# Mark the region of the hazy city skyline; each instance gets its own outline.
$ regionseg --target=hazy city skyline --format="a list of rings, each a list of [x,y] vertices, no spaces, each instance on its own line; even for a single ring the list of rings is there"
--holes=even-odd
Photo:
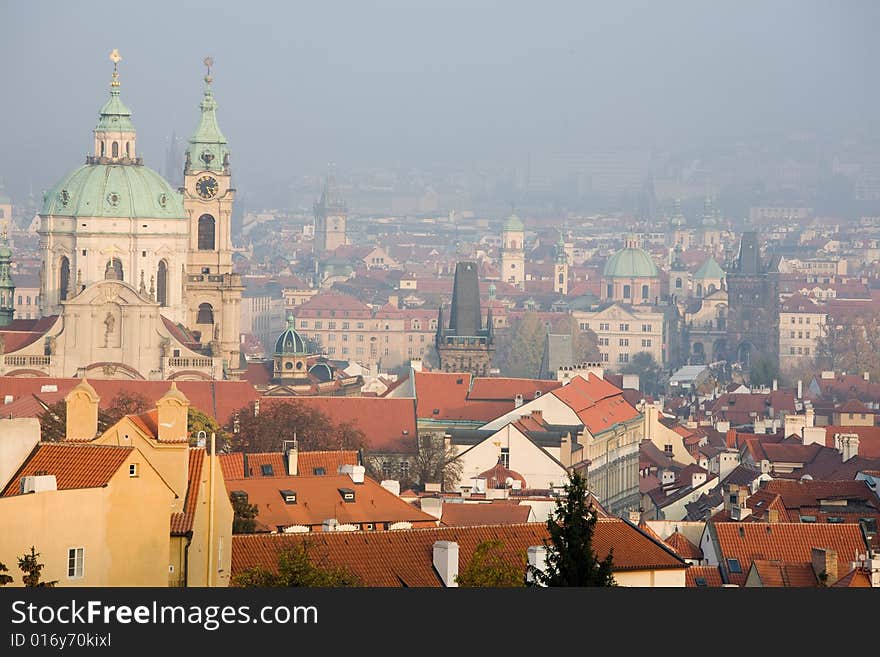
[[[0,46],[6,103],[0,133],[0,148],[7,154],[0,175],[12,195],[49,188],[91,149],[91,133],[110,81],[109,50],[120,48],[122,97],[131,109],[146,165],[162,171],[170,134],[186,139],[197,123],[205,55],[212,55],[220,124],[230,143],[237,186],[254,187],[283,183],[300,173],[320,173],[331,160],[343,168],[521,161],[526,153],[583,152],[595,148],[652,148],[802,131],[821,135],[876,133],[874,111],[878,98],[868,68],[880,52],[868,33],[879,13],[873,3],[772,2],[768,3],[629,2],[604,5],[573,3],[347,3],[319,7],[266,2],[248,4],[246,10],[205,2],[182,5],[165,2],[115,7],[110,19],[99,3],[8,3],[0,11],[6,24],[17,26]]]

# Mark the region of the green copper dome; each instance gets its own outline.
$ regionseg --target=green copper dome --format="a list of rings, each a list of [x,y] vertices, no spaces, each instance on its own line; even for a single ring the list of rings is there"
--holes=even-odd
[[[634,239],[628,239],[627,247],[616,253],[607,261],[603,273],[605,278],[634,278],[657,277],[658,273],[657,267],[647,252],[643,249],[636,246]]]
[[[725,278],[725,273],[717,262],[711,255],[700,267],[695,273],[693,278],[696,280],[717,279],[721,279]]]
[[[216,113],[217,102],[214,98],[211,84],[213,79],[209,72],[205,77],[205,87],[201,104],[201,115],[200,122],[195,132],[189,141],[190,145],[187,151],[187,167],[194,170],[204,170],[223,171],[228,165],[229,152],[227,139],[220,130],[217,120]]]
[[[524,225],[520,218],[515,214],[511,214],[507,219],[504,224],[504,231],[524,231]]]
[[[131,112],[124,104],[121,100],[120,95],[119,86],[111,87],[110,97],[101,109],[100,114],[99,121],[96,127],[96,131],[134,131],[135,129],[131,119]]]
[[[145,166],[130,164],[86,164],[74,170],[45,194],[41,214],[46,215],[119,218],[161,218],[182,219],[186,218],[180,193],[172,188],[158,173]]]
[[[295,321],[293,317],[289,316],[287,320],[288,325],[284,332],[279,336],[276,342],[274,355],[278,356],[287,355],[304,355],[307,353],[306,344],[304,340],[294,327]]]

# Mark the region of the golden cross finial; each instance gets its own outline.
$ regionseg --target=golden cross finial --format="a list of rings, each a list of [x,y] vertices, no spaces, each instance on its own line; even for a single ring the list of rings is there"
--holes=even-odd
[[[213,58],[210,56],[206,56],[203,61],[207,69],[207,72],[204,80],[208,83],[212,82],[211,69],[213,65]]]
[[[118,72],[118,64],[121,59],[118,49],[114,48],[111,53],[109,57],[114,64],[114,69],[112,79],[111,86],[115,87],[119,87]]]

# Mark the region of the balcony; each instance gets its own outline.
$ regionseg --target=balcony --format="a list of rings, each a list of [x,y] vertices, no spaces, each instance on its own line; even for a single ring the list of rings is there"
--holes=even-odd
[[[167,359],[167,365],[171,368],[211,368],[213,365],[213,358],[195,357],[172,357]]]
[[[7,355],[4,359],[4,364],[14,366],[48,366],[51,362],[51,356],[38,356],[40,355],[23,356]]]

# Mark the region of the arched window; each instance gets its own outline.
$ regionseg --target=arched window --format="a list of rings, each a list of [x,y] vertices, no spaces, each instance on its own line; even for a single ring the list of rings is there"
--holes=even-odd
[[[68,298],[68,291],[70,280],[70,265],[67,256],[63,256],[60,262],[59,285],[60,290],[59,300],[65,300]]]
[[[214,324],[212,305],[208,303],[203,303],[199,306],[196,324]]]
[[[702,284],[698,283],[697,285],[696,292],[696,296],[700,299],[703,295],[703,289]]]
[[[613,298],[613,284],[608,284],[606,290],[606,295],[608,299]]]
[[[126,153],[126,157],[130,157],[130,142],[126,142],[125,147]]]
[[[101,141],[100,148],[100,156],[103,157],[105,156],[106,146],[104,141]]]
[[[710,284],[708,287],[707,294],[711,295],[713,293],[716,291],[716,287],[714,284]]]
[[[631,286],[629,285],[624,285],[623,288],[623,299],[627,299],[631,298]]]
[[[647,285],[643,285],[642,288],[642,293],[641,295],[643,299],[648,299],[649,297],[649,286]]]
[[[204,214],[199,217],[198,224],[198,250],[214,250],[215,246],[215,221],[214,217],[208,214]]]
[[[167,306],[167,283],[168,269],[165,260],[161,260],[158,265],[157,278],[157,300],[162,307]]]
[[[558,282],[559,284],[563,284],[564,282],[564,273],[560,272],[558,276]]]
[[[118,258],[113,258],[107,262],[105,269],[105,280],[117,280],[121,281],[124,280],[123,275],[123,266],[121,260]]]
[[[675,288],[677,289],[681,289],[682,287],[682,280],[681,278],[677,278],[675,282]]]
[[[119,147],[118,142],[114,141],[112,144],[112,157],[116,158],[119,154]]]

